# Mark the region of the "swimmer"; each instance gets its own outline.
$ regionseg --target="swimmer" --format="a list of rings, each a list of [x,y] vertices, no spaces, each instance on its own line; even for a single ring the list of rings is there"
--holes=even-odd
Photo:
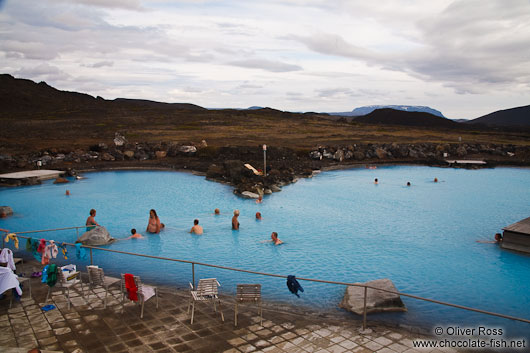
[[[255,202],[258,203],[262,203],[262,199],[263,200],[261,193],[258,198]]]
[[[262,217],[260,212],[256,212],[256,216],[255,214],[256,220],[261,220],[262,218]]]
[[[90,216],[87,218],[86,223],[86,231],[89,231],[95,228],[95,226],[101,226],[95,221],[96,211],[95,209],[91,209],[90,212]]]
[[[234,214],[233,218],[232,219],[232,229],[235,230],[239,230],[240,223],[238,222],[238,218],[240,214],[240,212],[239,210],[235,210],[233,214]]]
[[[146,227],[146,232],[158,234],[162,228],[164,228],[161,223],[159,218],[157,215],[156,211],[153,209],[150,210],[150,215],[147,228]]]
[[[278,238],[278,233],[276,232],[272,232],[271,237],[272,241],[275,245],[279,245],[284,243]]]
[[[374,180],[374,184],[377,185],[378,183],[378,178],[375,178]]]
[[[502,234],[498,233],[496,233],[493,241],[485,241],[477,240],[478,243],[484,243],[497,244],[502,242],[503,241],[503,237]]]
[[[131,233],[132,235],[125,239],[130,239],[134,238],[135,239],[139,239],[144,238],[141,234],[137,233],[136,229],[132,228],[134,229],[131,229]]]
[[[66,190],[65,194],[66,196],[70,196],[70,191],[68,190]]]
[[[436,184],[438,181],[438,180],[435,176],[434,181]]]
[[[220,211],[219,208],[217,208],[214,210],[214,214],[216,215],[220,215]]]
[[[200,220],[196,219],[194,221],[194,226],[191,228],[190,233],[194,233],[198,235],[202,235],[203,233],[203,228],[199,225],[199,221]]]
[[[411,184],[410,182],[409,182],[407,182],[407,186],[409,186],[410,188]]]

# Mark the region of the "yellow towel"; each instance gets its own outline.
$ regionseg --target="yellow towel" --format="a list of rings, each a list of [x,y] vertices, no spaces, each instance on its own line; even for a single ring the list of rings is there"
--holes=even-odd
[[[19,241],[15,233],[10,233],[6,235],[5,242],[9,242],[9,239],[11,239],[13,240],[15,244],[15,248],[18,249],[19,245]]]

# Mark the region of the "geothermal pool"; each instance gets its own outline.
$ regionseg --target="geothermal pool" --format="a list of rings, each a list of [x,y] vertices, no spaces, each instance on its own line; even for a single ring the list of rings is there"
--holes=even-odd
[[[123,171],[87,173],[83,180],[72,180],[69,184],[55,185],[50,181],[37,186],[0,189],[0,204],[12,206],[15,216],[0,220],[0,228],[21,231],[83,225],[91,208],[97,209],[96,221],[106,227],[114,238],[126,238],[134,227],[147,239],[121,240],[107,247],[112,249],[208,263],[278,274],[347,282],[361,282],[381,278],[390,278],[401,292],[530,319],[530,256],[501,249],[495,244],[479,244],[476,240],[489,240],[505,226],[530,216],[530,170],[518,168],[470,170],[409,166],[391,166],[374,169],[356,169],[325,172],[283,188],[282,192],[266,196],[262,204],[234,196],[231,187],[206,180],[193,174],[167,171]],[[196,278],[215,277],[221,282],[221,293],[234,294],[236,283],[261,283],[266,300],[309,307],[333,313],[345,292],[342,286],[300,282],[306,291],[298,298],[290,294],[283,279],[260,276],[196,266]],[[408,313],[379,315],[374,318],[427,328],[443,325],[504,327],[508,336],[528,336],[530,325],[455,309],[403,297]],[[105,268],[107,275],[129,272],[141,275],[145,281],[185,288],[191,279],[191,265],[99,252],[94,252],[94,262]],[[150,208],[155,208],[166,228],[160,235],[146,235],[145,231]],[[35,234],[35,237],[74,242],[76,238],[75,230]],[[230,222],[234,208],[241,211],[239,231],[231,231]],[[205,230],[203,236],[189,235],[189,231],[196,217]],[[286,243],[278,247],[265,242],[273,230]],[[255,221],[256,211],[262,212],[263,220]],[[221,216],[213,215],[214,208],[220,208]],[[88,262],[73,260],[82,267]],[[71,196],[64,196],[66,188],[70,190]],[[373,179],[379,178],[379,184],[374,186]],[[70,259],[75,258],[73,248]]]

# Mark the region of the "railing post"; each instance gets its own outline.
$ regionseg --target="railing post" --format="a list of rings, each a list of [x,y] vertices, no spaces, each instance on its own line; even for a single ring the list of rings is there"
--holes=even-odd
[[[192,262],[192,282],[194,290],[195,290],[195,270],[194,265],[196,264]]]
[[[367,288],[365,285],[364,290],[364,301],[363,318],[363,331],[366,330],[366,325],[367,307]]]
[[[90,264],[93,265],[93,252],[91,247],[90,250]]]
[[[76,241],[79,240],[79,229],[80,228],[76,227]]]

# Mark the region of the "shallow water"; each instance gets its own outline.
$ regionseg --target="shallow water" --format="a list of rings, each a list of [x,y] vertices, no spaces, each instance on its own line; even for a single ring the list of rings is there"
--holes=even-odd
[[[401,292],[530,319],[530,256],[500,249],[496,244],[479,244],[475,240],[489,240],[505,226],[530,216],[530,170],[514,168],[470,170],[409,166],[392,166],[373,170],[357,169],[326,172],[283,188],[282,192],[266,196],[262,204],[236,197],[229,186],[207,181],[202,177],[184,173],[157,171],[125,171],[88,173],[86,179],[73,181],[66,185],[55,185],[50,182],[35,186],[0,190],[0,204],[13,206],[15,216],[0,220],[0,228],[21,231],[83,225],[91,207],[97,210],[96,220],[103,225],[117,238],[127,237],[132,227],[144,235],[150,208],[155,208],[166,228],[160,235],[148,235],[147,239],[123,240],[107,247],[113,249],[209,263],[278,274],[347,282],[360,282],[381,278],[390,278]],[[298,298],[288,292],[283,279],[259,276],[196,266],[196,278],[217,277],[224,293],[234,293],[236,283],[262,283],[265,298],[332,311],[341,300],[344,290],[342,286],[302,282],[305,292]],[[429,327],[439,324],[447,325],[504,327],[509,336],[528,335],[530,325],[404,298],[409,312],[376,317],[408,324]],[[185,287],[191,278],[191,265],[96,252],[93,259],[110,274],[129,272],[140,274],[145,280]],[[75,241],[75,230],[34,235],[58,241]],[[230,222],[233,209],[241,210],[240,231],[231,231]],[[202,237],[188,234],[195,217],[206,230]],[[271,231],[276,231],[285,244],[278,246],[262,242],[269,240]],[[255,221],[254,213],[262,212],[263,221]],[[221,209],[221,216],[212,215],[216,206]],[[380,185],[372,184],[377,176]],[[71,196],[64,195],[66,189],[70,190]],[[433,183],[434,176],[441,182]]]

